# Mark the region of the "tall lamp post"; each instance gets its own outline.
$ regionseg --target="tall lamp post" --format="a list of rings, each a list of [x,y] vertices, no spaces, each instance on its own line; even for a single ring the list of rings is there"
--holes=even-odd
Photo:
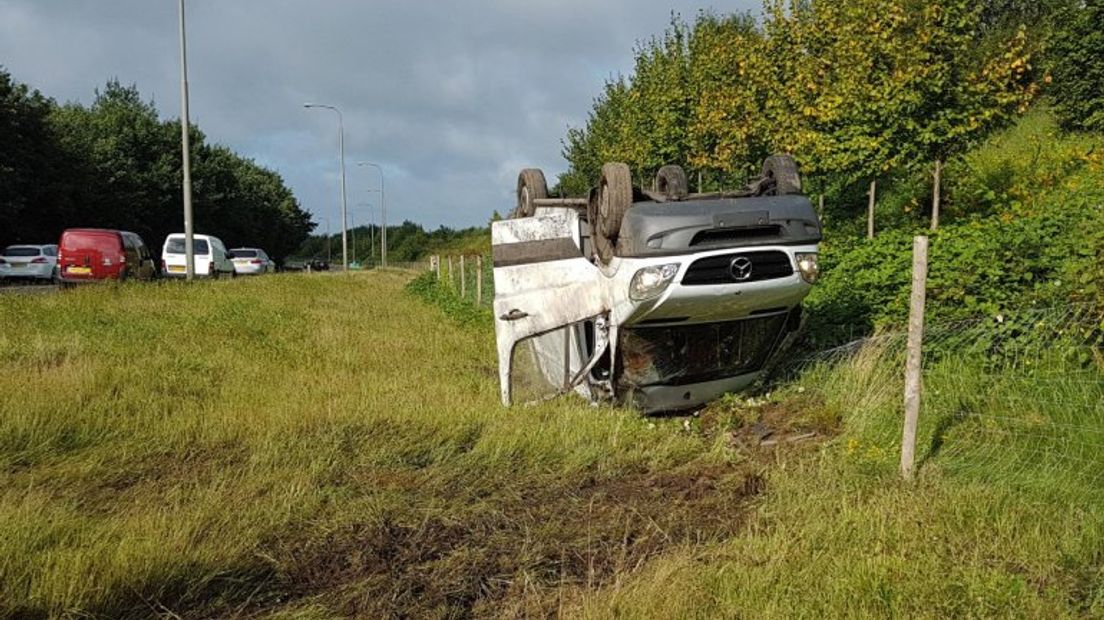
[[[325,222],[326,226],[326,238],[327,260],[327,264],[332,263],[331,242],[331,234],[330,221],[328,218],[319,216],[314,216]]]
[[[339,139],[340,161],[341,185],[341,212],[342,248],[343,270],[348,271],[347,215],[346,194],[345,164],[344,145],[343,116],[340,110],[335,106],[323,104],[305,103],[304,108],[319,108],[334,111],[337,115],[338,119]]]
[[[370,265],[374,260],[374,219],[372,215],[372,207],[371,203],[366,202],[364,203],[360,203],[356,206],[366,207],[368,211],[368,226],[370,239],[369,246],[369,257],[367,259]]]
[[[381,211],[381,266],[387,268],[387,243],[386,204],[384,185],[384,176],[382,168],[376,163],[366,161],[358,162],[358,166],[368,166],[376,168],[379,173],[380,177]]]
[[[195,268],[193,240],[194,233],[192,199],[191,168],[190,160],[189,109],[186,50],[185,5],[184,0],[179,0],[179,24],[181,67],[181,122],[182,144],[183,198],[185,243],[185,257],[186,261],[185,272],[186,280],[193,280]]]

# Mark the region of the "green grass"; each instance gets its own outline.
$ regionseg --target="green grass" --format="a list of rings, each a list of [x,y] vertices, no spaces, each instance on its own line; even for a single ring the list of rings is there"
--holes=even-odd
[[[445,616],[556,608],[559,584],[606,584],[617,572],[687,541],[719,539],[735,526],[721,515],[738,509],[744,499],[740,458],[716,449],[716,442],[683,431],[677,420],[648,421],[631,412],[564,401],[537,407],[506,409],[499,406],[491,333],[461,326],[401,290],[409,275],[381,272],[350,277],[290,275],[228,282],[85,288],[59,295],[0,297],[0,593],[0,616],[148,616],[171,611],[186,616],[279,613],[305,617],[400,614]],[[704,476],[723,493],[667,502],[666,491]]]
[[[902,356],[899,337],[878,340],[843,362],[811,366],[799,381],[774,397],[786,408],[798,399],[820,403],[820,415],[838,414],[843,431],[812,458],[787,461],[767,474],[767,492],[740,532],[722,544],[671,553],[615,587],[585,594],[573,612],[592,617],[766,618],[819,617],[1101,617],[1104,613],[1104,497],[1100,484],[1104,458],[1104,368],[1042,353],[1034,358],[1046,371],[991,367],[959,345],[973,338],[965,328],[947,356],[929,358],[918,445],[919,477],[913,485],[898,480]]]
[[[633,412],[567,400],[506,410],[498,404],[492,338],[480,310],[438,309],[403,291],[411,276],[392,271],[354,275],[289,275],[228,282],[85,288],[58,296],[0,297],[0,420],[0,617],[145,617],[157,615],[321,618],[346,616],[507,617],[557,614],[596,617],[1079,617],[1104,615],[1104,518],[1097,452],[1062,453],[1071,444],[1098,445],[1104,383],[1082,364],[1063,382],[1006,381],[994,390],[992,370],[961,356],[935,359],[928,369],[919,481],[909,486],[895,479],[900,389],[898,345],[872,346],[840,362],[810,365],[798,381],[765,398],[726,397],[698,417],[644,418]],[[754,424],[765,423],[783,436],[816,432],[816,439],[772,448],[753,447]]]

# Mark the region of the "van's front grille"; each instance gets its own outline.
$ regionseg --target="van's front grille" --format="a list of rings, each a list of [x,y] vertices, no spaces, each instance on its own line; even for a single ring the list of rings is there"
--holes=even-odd
[[[681,282],[684,285],[709,285],[754,282],[787,277],[794,273],[789,257],[786,253],[775,250],[764,251],[742,252],[713,256],[696,260],[689,267]]]

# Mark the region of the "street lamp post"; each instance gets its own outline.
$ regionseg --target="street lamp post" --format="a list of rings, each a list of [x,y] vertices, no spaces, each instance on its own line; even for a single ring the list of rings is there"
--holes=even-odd
[[[358,166],[368,166],[376,168],[379,173],[380,177],[381,211],[381,266],[386,268],[387,264],[387,243],[386,204],[384,185],[384,176],[382,168],[376,163],[366,161],[358,162]]]
[[[183,197],[185,244],[185,272],[186,280],[193,280],[195,266],[193,240],[194,231],[193,220],[189,124],[189,101],[187,71],[185,14],[185,5],[184,0],[179,0],[179,24],[181,67],[181,113]]]
[[[368,263],[373,265],[374,257],[374,219],[372,213],[372,205],[368,202],[363,203],[359,203],[358,206],[366,207],[368,211],[368,230],[370,239]]]
[[[304,108],[320,108],[334,111],[338,117],[341,184],[341,210],[342,248],[343,270],[348,271],[347,215],[346,194],[345,164],[344,143],[343,116],[340,110],[335,106],[323,104],[305,103]]]
[[[328,264],[332,263],[331,240],[331,233],[330,222],[329,218],[318,216],[314,216],[326,223],[326,238],[327,260]]]

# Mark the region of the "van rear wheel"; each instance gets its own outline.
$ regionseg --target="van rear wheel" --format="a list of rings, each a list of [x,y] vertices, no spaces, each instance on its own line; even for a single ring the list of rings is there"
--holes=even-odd
[[[668,200],[673,201],[685,199],[689,193],[689,183],[685,171],[681,166],[675,165],[665,165],[657,171],[655,182],[656,190]]]
[[[795,195],[801,193],[802,185],[796,162],[792,156],[787,154],[769,156],[764,161],[762,173],[762,177],[772,179],[773,181],[775,195]]]
[[[540,169],[530,168],[521,170],[518,178],[517,189],[517,202],[513,217],[529,217],[535,214],[536,206],[534,201],[538,199],[544,199],[548,197],[547,183],[543,173]]]

